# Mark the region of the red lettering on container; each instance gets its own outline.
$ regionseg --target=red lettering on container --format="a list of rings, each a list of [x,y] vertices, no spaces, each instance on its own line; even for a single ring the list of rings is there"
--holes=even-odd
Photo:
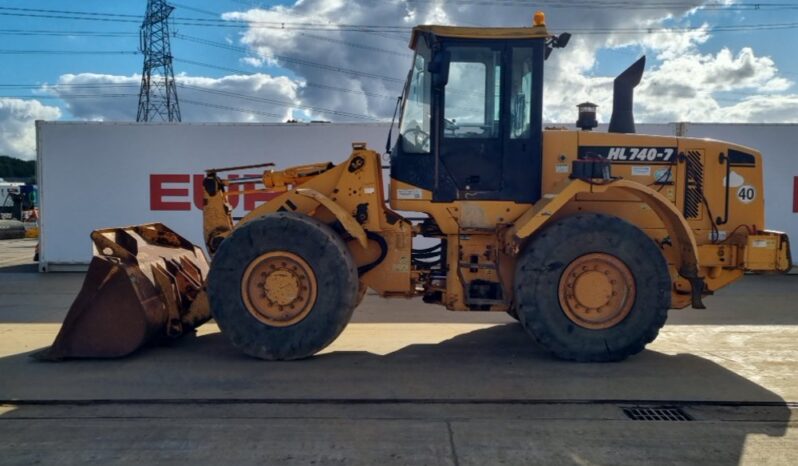
[[[190,176],[186,174],[150,174],[150,209],[156,211],[183,211],[191,209],[191,203],[187,201],[170,201],[163,199],[166,197],[181,197],[186,198],[190,195],[188,187],[182,188],[168,188],[163,185],[167,183],[177,183],[186,184],[191,181]]]
[[[193,180],[192,182],[193,188],[193,201],[196,208],[201,210],[204,206],[204,190],[203,185],[204,175],[196,174],[192,176]]]
[[[798,213],[798,176],[794,177],[794,184],[793,203],[793,211],[794,213]]]
[[[182,211],[191,210],[192,202],[197,209],[202,210],[204,206],[204,189],[203,185],[204,175],[200,174],[150,174],[150,210],[167,211]],[[243,196],[244,211],[251,211],[258,207],[261,203],[269,201],[280,194],[267,192],[245,192],[257,190],[259,184],[247,182],[243,183],[231,184],[227,186],[227,199],[232,208],[236,208]],[[235,180],[241,178],[255,178],[261,176],[257,174],[240,175],[236,174],[230,174],[227,180]],[[171,183],[190,184],[190,187],[168,187],[163,185]],[[166,197],[172,198],[167,201]]]

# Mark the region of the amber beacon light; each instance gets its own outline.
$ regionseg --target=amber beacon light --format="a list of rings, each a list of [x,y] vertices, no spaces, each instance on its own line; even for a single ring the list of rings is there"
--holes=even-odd
[[[533,18],[533,22],[535,26],[541,26],[545,25],[545,14],[541,11],[536,11]]]

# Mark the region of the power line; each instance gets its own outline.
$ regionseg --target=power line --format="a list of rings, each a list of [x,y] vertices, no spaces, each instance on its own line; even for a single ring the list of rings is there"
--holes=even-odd
[[[360,94],[368,96],[384,98],[392,100],[396,100],[396,96],[391,96],[367,91],[363,91],[338,87],[322,84],[310,82],[305,82],[305,86],[338,91],[355,94]],[[241,75],[252,76],[257,75],[260,73],[250,72],[234,68],[189,60],[177,59],[174,60],[176,61],[203,67],[213,69],[235,73]]]
[[[84,98],[88,99],[95,98],[109,98],[132,97],[137,97],[138,93],[110,93],[108,94],[73,94],[69,95],[69,98]],[[56,99],[63,100],[63,96],[41,95],[0,95],[0,98],[30,99]]]
[[[182,99],[182,103],[187,104],[205,107],[245,113],[250,114],[254,114],[284,119],[284,115],[245,108],[220,105],[188,99]],[[139,96],[137,94],[94,94],[90,95],[71,95],[70,97],[90,99],[115,98],[126,98]],[[5,95],[0,95],[0,99],[6,98],[21,99],[58,99],[61,97],[55,96],[27,96]]]
[[[297,30],[311,30],[319,32],[378,32],[409,33],[411,29],[406,27],[374,25],[352,25],[328,23],[323,24],[309,23],[276,23],[254,22],[229,22],[224,20],[220,23],[211,22],[202,18],[177,18],[172,23],[176,25],[193,26],[260,29]],[[649,27],[623,28],[574,28],[566,26],[558,26],[558,30],[567,30],[573,34],[596,35],[663,33],[668,34],[677,34],[686,33],[701,29],[711,32],[741,32],[798,28],[798,23],[762,23],[760,24],[726,25],[713,26],[708,28],[700,27]],[[42,18],[121,22],[136,22],[121,18],[109,18],[87,17],[12,13],[0,11],[0,16],[22,16]]]
[[[700,30],[711,32],[726,32],[756,30],[787,29],[798,28],[798,23],[772,23],[753,25],[721,25],[713,27],[651,28],[602,28],[582,29],[580,33],[586,34],[665,33],[683,33]],[[235,23],[234,27],[265,28],[329,31],[345,31],[349,28],[360,28],[352,32],[389,33],[409,32],[410,28],[395,26],[386,26],[339,24],[255,22],[240,21]],[[334,66],[293,57],[277,55],[273,57],[281,61],[320,68],[330,71],[402,83],[401,79]],[[77,35],[114,37],[130,36],[136,33],[118,32],[70,31],[22,30],[0,30],[0,34],[9,35]],[[374,119],[373,117],[292,103],[280,103],[256,96],[198,88],[194,88],[201,92],[207,92],[250,99],[257,99],[275,104],[308,109],[314,111],[358,118]],[[10,10],[30,12],[67,13],[91,16],[93,18],[69,18],[129,22],[126,17],[138,17],[134,15],[109,14],[93,12],[71,12],[60,10],[44,10],[0,7],[0,10]],[[38,50],[0,50],[0,54],[138,54],[134,51],[39,50]],[[184,35],[182,39],[248,53],[249,49]],[[229,26],[226,20],[208,20],[200,18],[176,18],[180,20],[194,21],[196,26]],[[305,85],[346,92],[390,98],[394,97],[318,84],[309,83]],[[382,53],[400,54],[400,53],[367,45],[335,40],[343,44]],[[188,60],[182,60],[187,63],[247,74],[255,74],[229,68],[221,67]],[[298,34],[321,40],[329,41],[332,39],[301,32]],[[462,0],[458,3],[475,3],[481,0]],[[495,3],[514,3],[507,0],[499,0]],[[628,2],[615,1],[610,3],[621,5]],[[216,15],[215,13],[204,10],[206,14]],[[78,96],[73,94],[68,97]]]
[[[105,32],[97,31],[77,31],[55,30],[37,30],[15,29],[0,29],[0,35],[33,36],[79,36],[102,37],[133,37],[138,36],[138,32],[112,31]]]
[[[87,89],[130,88],[139,86],[136,82],[124,83],[102,82],[94,83],[58,83],[54,84],[44,83],[0,83],[0,91],[3,89],[45,91],[54,91],[78,89],[82,90]],[[712,92],[730,95],[745,96],[760,95],[760,92],[742,92],[738,90],[731,91],[717,90]],[[314,84],[314,86],[335,90],[348,91],[355,93],[365,93],[363,92],[350,89],[346,89],[320,84]],[[178,86],[190,88],[205,89],[195,85],[183,83],[177,78]],[[386,94],[366,93],[379,97],[395,100],[397,96],[391,96]],[[798,76],[798,74],[779,70],[780,75]],[[612,77],[610,76],[596,76],[592,75],[591,77]],[[257,75],[257,73],[246,73],[249,75]],[[751,86],[740,86],[743,87],[753,87]]]
[[[256,114],[265,116],[269,116],[279,118],[284,118],[285,115],[278,114],[239,107],[227,106],[198,101],[187,99],[183,99],[183,103],[199,106],[218,109],[241,112],[243,113]]]
[[[41,84],[0,84],[0,89],[6,88],[17,89],[42,90],[79,89],[97,89],[114,88],[137,87],[138,83],[101,83],[65,83],[49,84],[45,83]],[[305,87],[314,87],[322,89],[361,95],[395,101],[398,96],[366,91],[344,88],[317,83],[305,82]],[[239,70],[238,73],[254,76],[259,73],[249,73]],[[180,78],[176,78],[179,86],[182,84]]]
[[[0,84],[0,89],[6,88],[13,89],[19,89],[40,90],[44,91],[53,90],[64,88],[69,89],[98,89],[113,88],[138,87],[138,83],[82,83],[38,84]]]
[[[355,70],[341,68],[326,64],[280,55],[276,55],[273,57],[285,62],[294,63],[323,69],[327,71],[332,71],[355,76],[375,79],[402,84],[405,82],[402,79]],[[310,82],[305,82],[305,86],[342,92],[363,95],[391,100],[395,100],[397,96],[376,93],[367,91],[350,89]],[[246,48],[233,45],[180,34],[176,34],[175,38],[186,40],[233,51],[238,51],[247,54],[250,50]],[[181,62],[199,66],[231,72],[244,75],[255,75],[255,73],[244,71],[239,69],[189,60],[180,59],[176,58],[175,60]]]
[[[92,16],[105,17],[135,18],[135,22],[140,20],[140,15],[126,14],[122,14],[99,12],[83,11],[63,10],[32,8],[10,7],[0,7],[0,10],[25,12],[42,13],[67,14]]]
[[[284,55],[274,55],[271,57],[279,61],[317,68],[349,75],[380,79],[385,81],[403,84],[404,80],[395,77],[346,68]],[[181,34],[175,34],[176,38],[215,47],[236,51],[250,52],[248,49],[219,42],[211,41]],[[235,71],[235,69],[205,64],[183,59],[174,59],[186,63],[202,65],[230,71]]]
[[[260,102],[290,108],[296,108],[308,110],[318,113],[334,115],[363,120],[379,120],[369,115],[349,112],[294,102],[284,101],[252,94],[248,94],[220,89],[205,88],[193,85],[178,82],[177,86],[182,89],[225,97],[238,98],[253,102]],[[0,89],[8,88],[18,90],[26,89],[57,92],[68,89],[74,89],[83,91],[93,89],[120,88],[129,88],[136,87],[135,83],[93,83],[89,84],[68,84],[46,85],[20,84],[0,84]],[[34,98],[53,98],[68,99],[82,94],[60,94],[56,96],[48,95],[33,95],[27,97]],[[92,95],[104,96],[122,94],[105,94],[100,93]],[[139,94],[123,94],[126,95],[137,95]],[[182,103],[186,99],[181,99]]]
[[[603,34],[626,33],[687,33],[702,30],[709,32],[726,32],[776,29],[789,29],[798,28],[798,22],[791,22],[787,23],[742,24],[736,25],[697,26],[652,27],[648,28],[642,27],[618,28],[604,27],[606,28],[574,29],[578,34]],[[562,30],[570,29],[566,27]]]
[[[659,2],[642,3],[631,0],[575,0],[571,1],[553,0],[538,0],[530,1],[508,0],[448,0],[442,4],[459,5],[476,5],[534,7],[546,6],[548,8],[606,9],[611,8],[627,10],[675,8],[720,9],[728,10],[743,9],[751,11],[758,11],[792,9],[798,9],[798,4],[781,2],[773,3],[761,2],[745,3],[741,2],[735,3],[716,2],[702,4],[680,1],[669,2],[665,1]],[[21,14],[43,14],[81,16],[106,19],[115,18],[121,21],[138,22],[139,15],[85,11],[33,8],[7,7],[0,7],[0,10]],[[407,30],[407,26],[345,24],[323,23],[297,23],[273,21],[239,21],[249,24],[300,26],[360,27],[379,28],[391,30]],[[227,24],[234,21],[217,18],[211,19],[203,18],[179,17],[174,19],[178,21],[219,22]],[[219,17],[220,13],[180,4],[181,8]],[[406,0],[410,3],[431,3],[440,4],[441,0]]]
[[[216,17],[218,18],[222,16],[220,13],[215,12],[203,9],[190,6],[180,3],[172,2],[172,5],[183,10],[187,10],[196,12]]]
[[[292,23],[272,21],[247,21],[216,19],[175,17],[172,22],[177,25],[199,25],[219,27],[249,28],[255,25],[273,29],[331,29],[335,30],[352,29],[358,29],[405,32],[409,32],[411,28],[404,26],[366,25],[353,25],[326,23]],[[137,23],[139,20],[137,15],[130,15],[61,10],[0,7],[0,15],[8,16],[31,17],[54,19],[66,19],[95,21],[118,22]]]
[[[397,99],[398,95],[390,95],[377,93],[369,91],[356,90],[352,89],[344,88],[306,81],[305,84],[306,87],[313,87],[321,89],[331,90],[335,91],[362,95],[384,99],[394,101]]]
[[[180,87],[206,93],[229,97],[241,98],[250,101],[262,102],[292,108],[299,108],[314,111],[318,113],[322,113],[359,119],[372,120],[379,120],[369,115],[353,113],[326,108],[308,105],[292,102],[287,102],[260,96],[216,89],[203,88],[191,85],[181,84]]]
[[[743,32],[752,31],[798,29],[798,22],[782,23],[749,24],[708,26],[632,28],[603,28],[581,29],[561,28],[571,30],[574,34],[597,35],[648,33],[653,34],[674,34],[704,31],[709,33],[728,32]],[[354,70],[283,55],[274,55],[273,58],[286,62],[315,67],[357,76],[366,76],[396,82],[403,82],[397,78]],[[128,55],[137,55],[139,51],[117,50],[104,51],[100,50],[46,50],[24,49],[1,49],[0,54],[15,54],[19,55],[36,54],[70,54],[111,55],[115,54]],[[133,35],[133,33],[120,32],[106,33],[86,31],[30,31],[18,30],[0,30],[0,35],[92,35],[101,36],[105,35],[124,36]],[[176,33],[172,35],[177,38],[210,46],[248,53],[248,48]],[[389,53],[400,53],[368,46],[363,46],[376,52]],[[321,40],[319,36],[310,36]]]
[[[135,51],[113,51],[91,50],[18,50],[0,49],[0,54],[9,55],[35,55],[52,54],[61,55],[72,54],[95,55],[137,55],[141,52]]]
[[[136,15],[102,13],[98,12],[89,12],[65,10],[0,7],[0,10],[11,10],[19,13],[0,13],[0,15],[23,16],[61,19],[94,20],[128,22],[138,22],[135,20],[126,18],[137,18]],[[175,18],[178,25],[201,26],[215,26],[241,28],[250,26],[253,22],[247,21],[227,20],[221,19],[222,14],[220,13],[179,4],[174,4],[181,8],[216,17],[213,21],[205,18]],[[274,22],[264,22],[272,27],[281,29],[312,26],[317,23],[290,24]],[[399,38],[374,31],[364,30],[356,32],[364,32],[379,35],[386,38],[394,40]],[[386,26],[390,28],[402,28],[403,32],[410,29],[404,26],[392,27]],[[202,23],[197,24],[191,23],[193,21]],[[73,15],[68,17],[59,15]],[[210,24],[201,24],[210,21]],[[337,26],[330,30],[336,30]],[[368,26],[371,28],[380,26]],[[51,16],[55,14],[60,16]]]
[[[655,10],[683,8],[688,9],[697,9],[715,11],[764,11],[793,10],[798,9],[798,5],[791,3],[766,3],[762,2],[750,3],[725,3],[719,2],[700,4],[693,2],[654,2],[644,3],[633,1],[614,0],[602,1],[583,1],[539,0],[529,1],[507,0],[407,0],[409,4],[417,3],[468,6],[477,6],[488,5],[492,7],[534,8],[559,9],[573,8],[586,9],[604,9]]]
[[[305,32],[299,32],[297,35],[321,41],[337,43],[364,50],[380,53],[404,57],[411,58],[412,54],[404,52],[399,52],[395,50],[386,49],[370,45],[326,37]]]
[[[726,10],[743,9],[751,11],[798,9],[798,4],[781,2],[767,3],[769,2],[737,3],[716,2],[697,5],[695,2],[675,1],[670,2],[666,1],[645,3],[631,0],[575,0],[571,1],[553,0],[536,0],[532,1],[506,0],[449,0],[442,3],[452,5],[480,5],[526,7],[530,8],[544,6],[548,8],[606,9],[611,8],[629,10],[643,10],[673,8],[721,9]],[[139,15],[85,11],[31,8],[9,7],[0,7],[1,10],[23,14],[45,14],[83,16],[101,18],[116,18],[121,20],[138,21]],[[322,26],[326,25],[342,27],[379,27],[385,29],[409,29],[405,26],[318,23],[295,23],[272,21],[249,21],[248,24]],[[187,18],[179,17],[173,19],[181,21],[216,22],[229,23],[231,20],[199,18]],[[181,8],[213,16],[222,16],[218,13],[180,4]],[[410,3],[430,3],[441,4],[440,0],[406,0]]]

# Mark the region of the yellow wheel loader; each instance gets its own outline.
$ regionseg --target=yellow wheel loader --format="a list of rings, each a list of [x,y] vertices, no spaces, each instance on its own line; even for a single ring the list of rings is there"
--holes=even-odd
[[[209,170],[204,180],[204,240],[212,261],[208,267],[201,251],[159,224],[94,232],[96,255],[87,280],[53,347],[41,354],[48,359],[117,356],[131,352],[146,341],[181,335],[212,316],[232,344],[248,355],[269,360],[308,358],[328,345],[341,333],[368,288],[385,297],[419,297],[454,311],[509,312],[549,353],[575,361],[617,361],[639,352],[656,337],[671,308],[703,308],[702,298],[740,278],[746,271],[785,272],[792,266],[788,239],[783,233],[765,230],[761,155],[757,150],[721,141],[635,134],[631,96],[643,73],[644,57],[616,78],[613,112],[608,132],[595,132],[595,105],[580,105],[579,131],[542,127],[544,62],[553,49],[567,45],[569,35],[549,35],[541,13],[535,15],[534,26],[514,28],[416,26],[409,46],[416,54],[403,91],[397,144],[390,150],[390,188],[385,192],[381,154],[356,142],[347,161],[299,166],[278,170],[268,165],[257,180],[273,199],[236,220],[227,198],[230,186],[243,180],[224,180],[223,169]],[[424,215],[412,220],[398,213],[409,211]],[[427,238],[423,248],[413,248],[414,239]]]

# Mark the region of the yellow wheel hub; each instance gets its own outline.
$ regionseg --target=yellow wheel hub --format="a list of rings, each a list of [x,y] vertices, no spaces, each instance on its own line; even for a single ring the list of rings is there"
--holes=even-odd
[[[559,291],[559,299],[562,310],[571,321],[584,328],[593,329],[605,329],[617,325],[628,315],[634,305],[636,290],[634,279],[628,267],[619,259],[611,255],[603,253],[592,253],[579,257],[569,264],[560,278]]]
[[[304,259],[288,251],[274,251],[262,255],[253,260],[245,270],[241,284],[242,299],[248,311],[261,322],[271,326],[283,327],[298,323],[308,315],[316,301],[317,285],[314,272]]]

